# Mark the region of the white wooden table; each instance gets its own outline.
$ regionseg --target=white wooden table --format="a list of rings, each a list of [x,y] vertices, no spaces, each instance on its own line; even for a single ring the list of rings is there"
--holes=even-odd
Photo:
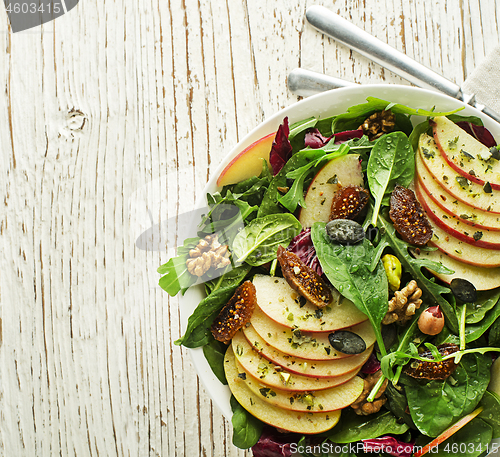
[[[212,404],[196,376],[187,351],[172,344],[180,335],[178,299],[171,299],[157,287],[156,267],[167,260],[167,253],[142,249],[135,244],[138,236],[160,217],[172,218],[190,208],[218,163],[237,141],[268,116],[298,99],[286,90],[286,75],[297,65],[357,82],[405,82],[315,31],[303,21],[309,0],[82,0],[70,13],[42,26],[12,35],[4,7],[0,5],[0,117],[0,187],[1,191],[0,234],[0,456],[13,457],[76,456],[233,456],[245,454],[231,445],[231,425]],[[499,41],[500,2],[493,0],[317,0],[324,5],[448,78],[460,83]]]

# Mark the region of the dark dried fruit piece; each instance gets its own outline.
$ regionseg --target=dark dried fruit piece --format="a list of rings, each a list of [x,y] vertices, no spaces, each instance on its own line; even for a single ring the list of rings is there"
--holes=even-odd
[[[436,362],[426,362],[417,360],[413,360],[403,368],[404,373],[414,378],[420,379],[437,380],[445,380],[454,372],[457,366],[455,363],[453,358],[444,361]],[[437,346],[438,351],[443,357],[459,351],[459,347],[454,344],[450,343]],[[425,351],[419,355],[423,358],[433,359],[432,353],[429,351]]]
[[[339,219],[346,219],[357,220],[358,217],[362,215],[363,211],[366,207],[369,200],[369,192],[361,186],[344,186],[339,189],[334,198],[331,208],[330,220]]]
[[[390,210],[389,215],[397,231],[406,242],[419,246],[423,246],[431,239],[433,232],[427,217],[424,212],[413,191],[397,184],[391,195],[390,204]]]
[[[244,326],[249,322],[256,304],[256,289],[252,282],[246,281],[238,287],[233,295],[214,321],[211,327],[211,331],[215,339],[228,344],[238,330]]]
[[[290,286],[305,298],[319,308],[327,306],[333,299],[332,294],[328,286],[322,278],[311,268],[301,261],[297,255],[287,250],[280,246],[277,252],[277,258],[280,264],[283,275]]]

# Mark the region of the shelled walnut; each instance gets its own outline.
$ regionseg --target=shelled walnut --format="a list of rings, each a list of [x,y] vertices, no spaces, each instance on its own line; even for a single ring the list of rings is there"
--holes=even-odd
[[[217,234],[211,234],[200,240],[195,248],[190,250],[189,253],[190,258],[186,262],[187,270],[193,275],[200,277],[204,275],[210,268],[220,269],[230,265],[228,246],[219,243]]]
[[[371,141],[377,139],[385,133],[389,133],[393,131],[395,127],[395,117],[393,113],[389,110],[382,110],[384,111],[377,112],[368,117],[359,128],[363,130],[363,133],[367,135]]]
[[[369,375],[364,379],[364,385],[362,393],[358,398],[351,406],[353,408],[357,415],[369,415],[378,412],[385,403],[386,403],[387,399],[384,393],[388,383],[388,379],[385,379],[377,393],[373,402],[368,402],[367,399],[373,388],[382,375],[381,369],[378,371]]]
[[[394,295],[389,302],[388,311],[382,322],[385,326],[395,322],[400,325],[404,324],[409,320],[410,320],[422,303],[421,297],[422,295],[422,291],[418,286],[415,280],[411,280],[404,288],[394,293]]]

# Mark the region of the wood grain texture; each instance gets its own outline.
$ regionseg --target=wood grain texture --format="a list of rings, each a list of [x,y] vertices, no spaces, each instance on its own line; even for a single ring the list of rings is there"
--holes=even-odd
[[[166,250],[144,250],[135,244],[139,235],[157,221],[167,221],[170,245],[183,239],[176,224],[177,215],[190,210],[214,169],[232,146],[265,118],[298,99],[285,88],[287,72],[298,66],[327,73],[360,83],[407,83],[364,58],[314,31],[304,20],[304,9],[311,4],[323,4],[377,37],[460,84],[498,42],[500,4],[494,0],[442,0],[431,3],[424,0],[318,0],[254,0],[106,0],[82,0],[75,9],[55,21],[29,31],[11,34],[5,10],[0,6],[0,87],[4,88],[0,101],[0,186],[3,204],[0,214],[0,455],[21,457],[70,456],[250,456],[231,445],[231,425],[212,404],[195,373],[187,351],[173,344],[181,334],[178,298],[170,298],[158,288],[156,268],[168,258]]]

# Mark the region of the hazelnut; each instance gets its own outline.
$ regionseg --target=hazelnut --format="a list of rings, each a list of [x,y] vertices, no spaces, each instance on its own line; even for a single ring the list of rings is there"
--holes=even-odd
[[[445,321],[442,313],[439,306],[434,306],[426,309],[420,316],[418,322],[418,326],[421,332],[428,335],[437,335],[443,330]]]

